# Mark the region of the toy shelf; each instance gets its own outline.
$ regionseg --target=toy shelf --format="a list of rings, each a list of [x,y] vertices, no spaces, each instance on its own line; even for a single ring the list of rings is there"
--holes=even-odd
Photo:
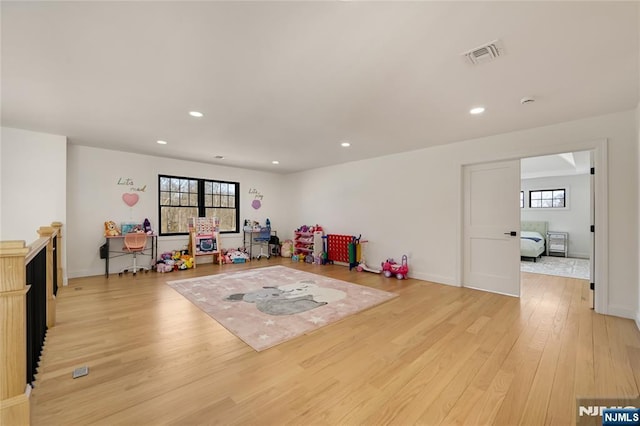
[[[311,232],[306,232],[294,231],[294,254],[304,254],[306,255],[312,253],[319,255],[322,251],[322,247],[321,238],[323,233],[321,231]]]
[[[196,260],[198,256],[212,256],[213,263],[220,262],[222,258],[221,255],[221,248],[219,242],[219,219],[215,217],[193,217],[188,219],[189,237],[189,244],[188,248],[190,254],[193,258],[193,267],[196,268],[197,262]]]

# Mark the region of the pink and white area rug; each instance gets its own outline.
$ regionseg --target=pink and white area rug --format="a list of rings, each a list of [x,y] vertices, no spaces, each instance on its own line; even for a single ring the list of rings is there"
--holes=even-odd
[[[257,351],[261,351],[391,299],[398,295],[387,292],[315,274],[280,266],[266,267],[188,279],[166,282],[173,288]]]

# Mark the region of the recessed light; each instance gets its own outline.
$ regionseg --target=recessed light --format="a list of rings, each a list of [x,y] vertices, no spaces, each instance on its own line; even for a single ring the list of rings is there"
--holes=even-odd
[[[341,142],[341,146],[344,147],[350,147],[351,145],[351,143],[347,141],[343,141],[345,142]]]
[[[278,160],[274,160],[273,159],[272,164],[276,165],[280,163],[279,162]]]
[[[200,112],[196,111],[190,111],[189,114],[190,115],[194,117],[200,118],[204,116],[204,114]]]
[[[166,145],[167,143],[166,141],[162,140],[157,140],[157,143],[162,145]]]
[[[470,114],[474,114],[475,115],[483,113],[485,110],[485,108],[481,106],[477,107],[475,107],[470,110]]]

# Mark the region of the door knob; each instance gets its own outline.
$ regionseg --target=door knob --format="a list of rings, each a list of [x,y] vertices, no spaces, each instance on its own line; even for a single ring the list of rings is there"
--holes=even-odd
[[[509,232],[505,232],[504,235],[517,236],[517,232],[515,231],[511,231]]]

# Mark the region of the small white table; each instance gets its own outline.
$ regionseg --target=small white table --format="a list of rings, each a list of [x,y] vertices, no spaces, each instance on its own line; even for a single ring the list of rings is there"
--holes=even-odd
[[[568,258],[568,242],[569,234],[566,232],[552,231],[548,231],[547,234],[546,256],[555,255],[561,255]]]

